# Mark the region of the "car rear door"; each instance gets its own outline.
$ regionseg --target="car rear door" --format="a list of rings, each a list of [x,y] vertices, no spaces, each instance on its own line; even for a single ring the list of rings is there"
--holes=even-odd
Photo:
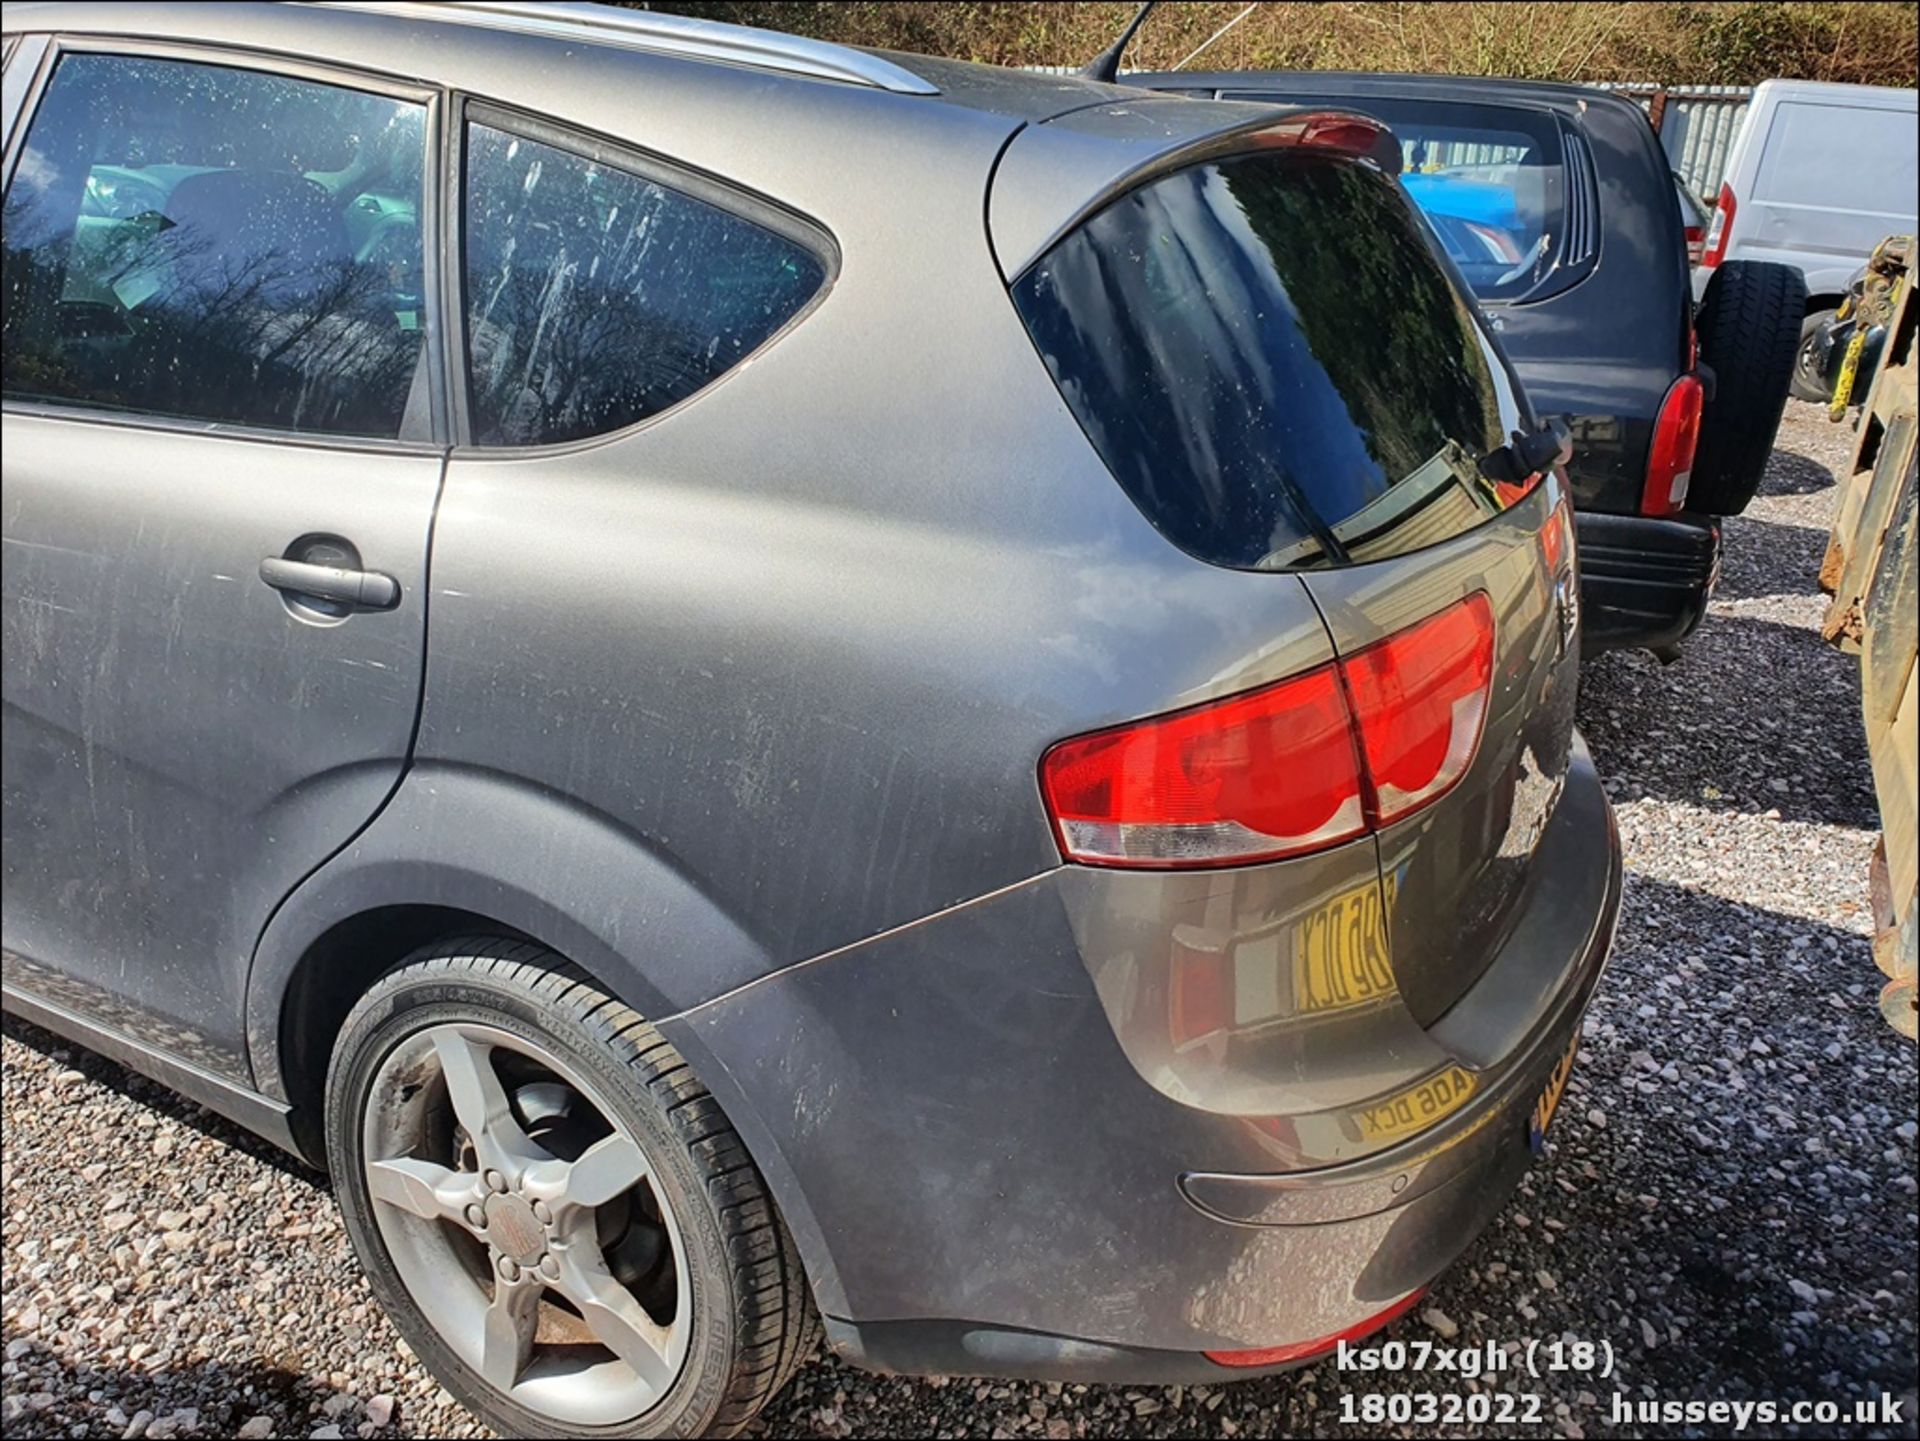
[[[426,548],[445,452],[437,442],[429,164],[438,119],[433,95],[290,61],[143,44],[92,42],[63,46],[9,156],[5,215],[4,760],[6,984],[244,1081],[243,994],[253,942],[276,903],[376,813],[399,779],[414,730],[423,672]]]

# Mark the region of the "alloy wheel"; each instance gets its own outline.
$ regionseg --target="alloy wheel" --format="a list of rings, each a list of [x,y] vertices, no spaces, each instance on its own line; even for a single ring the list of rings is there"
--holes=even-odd
[[[429,1026],[403,1039],[382,1061],[369,1094],[363,1125],[365,1169],[375,1220],[392,1261],[427,1319],[457,1356],[489,1385],[521,1406],[566,1425],[602,1425],[631,1421],[664,1398],[685,1362],[692,1326],[686,1257],[679,1226],[635,1135],[574,1068],[541,1045],[496,1027],[463,1022]]]

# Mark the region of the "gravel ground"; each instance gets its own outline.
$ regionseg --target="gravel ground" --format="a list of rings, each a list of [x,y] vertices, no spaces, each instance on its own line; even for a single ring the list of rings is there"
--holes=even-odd
[[[1586,670],[1581,719],[1615,798],[1630,873],[1620,938],[1556,1132],[1557,1145],[1492,1228],[1392,1335],[1505,1343],[1562,1337],[1611,1342],[1619,1362],[1614,1377],[1508,1375],[1480,1386],[1544,1396],[1547,1434],[1603,1434],[1613,1393],[1669,1400],[1904,1396],[1905,1420],[1874,1434],[1914,1435],[1916,1335],[1915,1050],[1878,1019],[1864,882],[1876,817],[1858,716],[1855,663],[1820,644],[1814,578],[1851,433],[1794,402],[1761,499],[1729,528],[1725,577],[1709,623],[1673,667],[1636,655],[1606,656]],[[5,1427],[12,1436],[482,1435],[419,1365],[373,1308],[323,1180],[149,1082],[9,1019],[4,1040],[4,1270],[0,1277]],[[1227,1387],[1106,1388],[873,1378],[823,1358],[805,1369],[764,1418],[764,1433],[785,1436],[1259,1436],[1380,1432],[1341,1421],[1342,1393],[1474,1389],[1439,1377],[1337,1375],[1331,1366]]]

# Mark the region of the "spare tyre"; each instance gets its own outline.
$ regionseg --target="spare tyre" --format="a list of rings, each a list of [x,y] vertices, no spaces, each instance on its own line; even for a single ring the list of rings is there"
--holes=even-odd
[[[1758,489],[1793,378],[1808,294],[1800,271],[1772,262],[1732,261],[1714,270],[1695,320],[1701,358],[1715,373],[1715,387],[1704,409],[1686,508],[1710,515],[1736,515],[1744,510]]]

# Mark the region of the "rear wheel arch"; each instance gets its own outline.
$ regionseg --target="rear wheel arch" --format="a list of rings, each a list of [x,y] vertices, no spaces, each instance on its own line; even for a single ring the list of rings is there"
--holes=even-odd
[[[291,1125],[303,1159],[320,1170],[328,1169],[324,1127],[324,1100],[330,1063],[341,1030],[357,1003],[385,976],[431,945],[476,938],[524,942],[562,956],[589,980],[648,1015],[640,1005],[609,984],[607,978],[551,944],[545,937],[476,911],[422,904],[375,905],[337,921],[306,944],[279,986],[272,1045],[264,1050],[256,1037],[253,1057],[258,1088],[292,1104]],[[775,1137],[697,1027],[669,1019],[659,1026],[727,1115],[769,1187],[796,1242],[821,1309],[845,1308],[836,1268],[822,1230]]]
[[[663,857],[595,812],[493,773],[418,766],[383,813],[351,846],[304,880],[269,917],[256,943],[247,977],[245,1031],[255,1089],[304,1110],[316,1069],[323,1086],[327,1055],[345,1013],[378,977],[426,942],[466,933],[534,939],[566,958],[646,1018],[669,1017],[773,969],[764,949]]]
[[[320,1109],[334,1045],[349,1012],[378,980],[420,947],[466,933],[518,938],[516,929],[477,913],[432,905],[386,905],[343,918],[311,941],[297,958],[279,990],[272,1046],[263,1049],[257,1038],[249,1037],[255,1074],[262,1090],[292,1104],[291,1124],[304,1159],[325,1170],[326,1159]]]
[[[534,939],[469,933],[433,939],[387,969],[351,1008],[335,1042],[318,1109],[350,1235],[385,1311],[443,1383],[501,1434],[734,1434],[776,1393],[813,1350],[819,1325],[801,1253],[745,1141],[702,1080],[663,1032],[569,958]],[[555,1287],[572,1303],[592,1301],[616,1332],[668,1368],[635,1421],[611,1425],[549,1411],[557,1398],[528,1399],[515,1389],[544,1332],[529,1321],[505,1380],[497,1371],[491,1313],[487,1341],[478,1358],[436,1318],[462,1299],[436,1288],[449,1264],[457,1275],[475,1263],[378,1220],[375,1189],[389,1205],[468,1230],[484,1244],[492,1228],[460,1201],[369,1188],[372,1171],[415,1164],[410,1158],[433,1149],[430,1096],[418,1104],[429,1109],[394,1134],[434,1053],[446,1056],[446,1043],[493,1072],[492,1055],[502,1048],[552,1068],[539,1090],[570,1087],[589,1116],[611,1124],[630,1158],[618,1191],[645,1184],[659,1198],[657,1212],[614,1208],[615,1233],[652,1213],[672,1243],[673,1317],[623,1321],[641,1293],[642,1275],[626,1275],[600,1257],[611,1240],[598,1209],[617,1197],[603,1165],[577,1193],[572,1178],[529,1181],[523,1164],[567,1170],[581,1135],[561,1124],[553,1133],[562,1144],[526,1139],[552,1110],[523,1113],[485,1104],[485,1085],[472,1079],[450,1102],[478,1147],[432,1157],[452,1182],[521,1194],[556,1195],[555,1214],[522,1212],[564,1246],[540,1258],[533,1294],[512,1261],[524,1239],[503,1241],[504,1260],[478,1262],[497,1289],[476,1304],[499,1312],[501,1281],[519,1287],[523,1299]],[[571,1230],[563,1204],[593,1211],[584,1234]],[[584,1324],[625,1359],[631,1352],[591,1318]],[[632,1287],[623,1313],[600,1284]],[[517,1084],[494,1071],[493,1086]]]
[[[350,847],[305,880],[268,920],[255,947],[246,990],[246,1036],[256,1090],[293,1105],[295,1134],[308,1161],[325,1168],[320,1105],[328,1062],[345,1016],[379,978],[429,942],[479,934],[533,941],[558,954],[641,1015],[657,1023],[726,1111],[771,1188],[801,1251],[820,1307],[831,1312],[843,1296],[824,1236],[771,1128],[764,1123],[696,1029],[674,1018],[776,968],[768,953],[664,858],[599,815],[499,774],[417,765],[386,810]]]

